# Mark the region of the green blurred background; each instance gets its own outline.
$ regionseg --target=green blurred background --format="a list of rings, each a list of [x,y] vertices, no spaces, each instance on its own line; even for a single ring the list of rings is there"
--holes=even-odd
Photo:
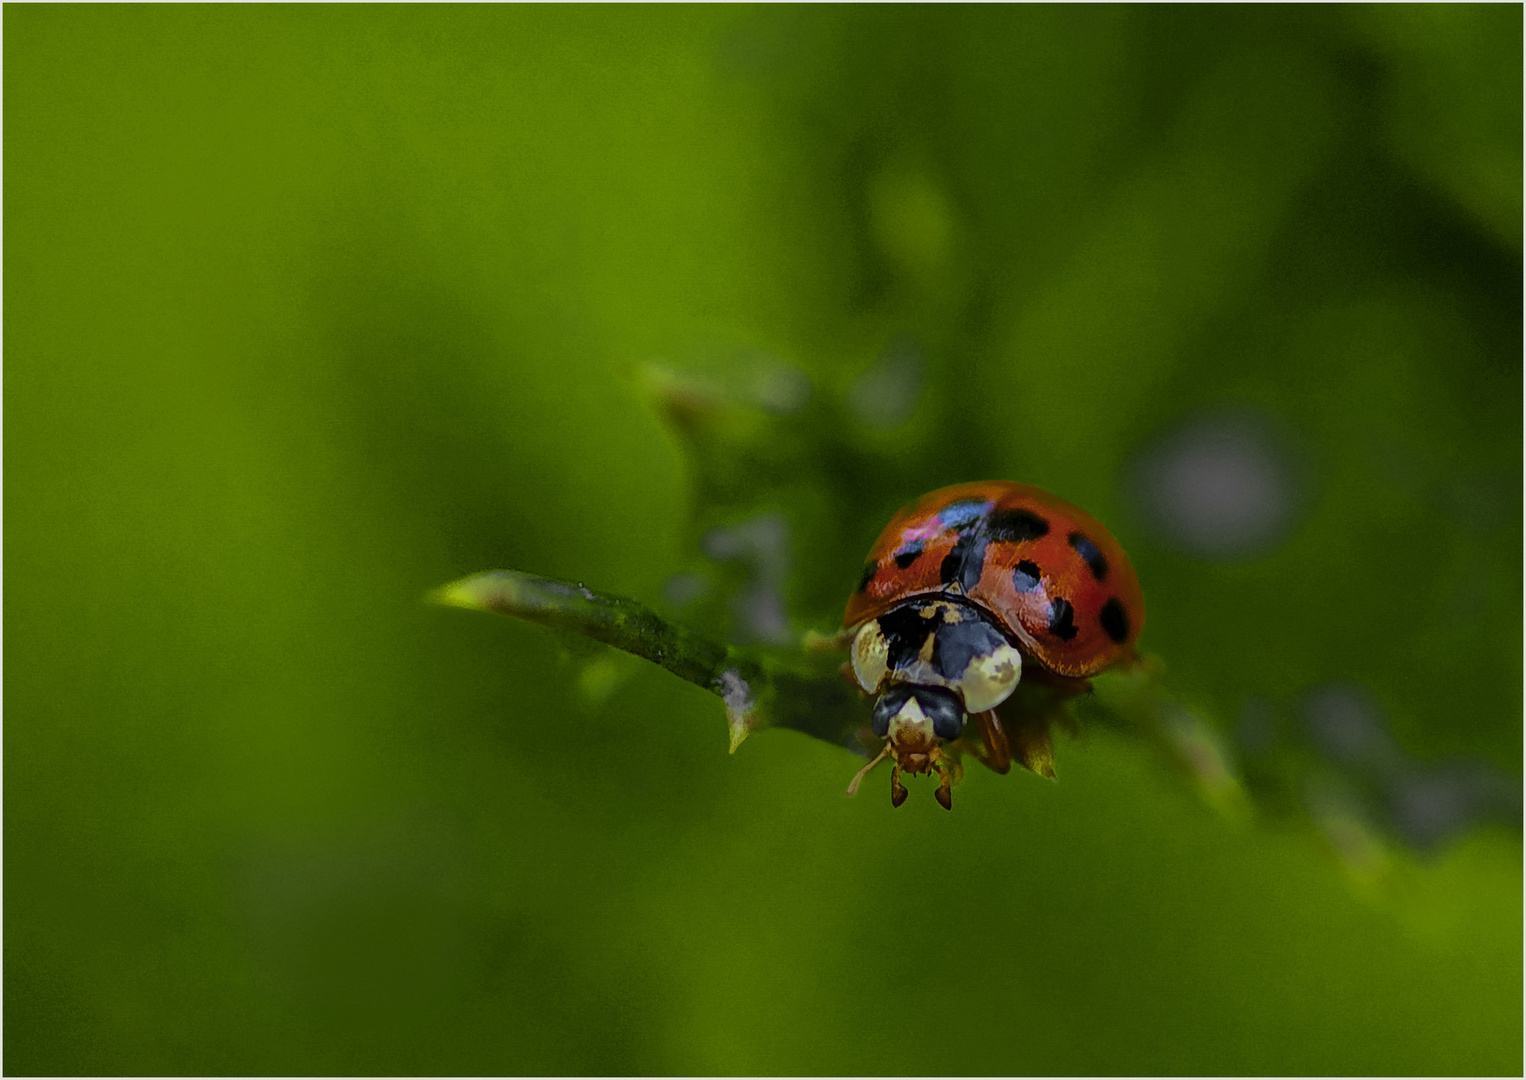
[[[5,1069],[11,1073],[1519,1073],[1522,1066],[1521,8],[6,7],[5,12]],[[949,816],[921,789],[905,808],[840,795],[858,760],[792,732],[760,733],[729,759],[719,703],[661,671],[631,666],[608,696],[583,694],[559,643],[529,626],[422,605],[425,589],[489,566],[536,570],[653,601],[696,557],[690,463],[644,402],[633,373],[655,360],[722,379],[774,362],[804,375],[818,398],[848,399],[900,349],[916,355],[914,415],[874,414],[842,438],[888,466],[864,481],[889,508],[938,483],[1003,476],[1049,486],[1110,522],[1140,569],[1152,612],[1143,643],[1255,776],[1256,754],[1284,754],[1249,823],[1217,817],[1141,742],[1103,728],[1059,744],[1060,782],[972,773]],[[882,518],[811,504],[805,477],[788,516],[794,625],[829,629]],[[1170,515],[1205,474],[1271,489],[1234,536]],[[1387,852],[1380,881],[1355,872],[1325,825],[1345,813]]]

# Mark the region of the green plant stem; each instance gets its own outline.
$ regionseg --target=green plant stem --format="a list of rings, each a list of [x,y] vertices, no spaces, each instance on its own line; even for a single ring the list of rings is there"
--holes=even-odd
[[[720,644],[685,626],[668,621],[637,601],[598,592],[583,585],[514,570],[477,573],[433,591],[428,598],[441,604],[511,616],[547,627],[572,631],[638,656],[718,696],[725,702],[733,752],[748,734],[764,726],[787,727],[842,745],[868,717],[859,694],[835,675],[836,661],[815,660],[803,653],[783,655]]]

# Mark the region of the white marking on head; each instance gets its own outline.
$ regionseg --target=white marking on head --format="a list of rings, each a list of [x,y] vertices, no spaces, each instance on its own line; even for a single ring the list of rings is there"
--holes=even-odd
[[[921,731],[929,739],[933,737],[933,724],[931,719],[927,717],[916,697],[913,693],[906,700],[889,722],[888,737],[894,742],[899,734],[909,731]]]
[[[1022,664],[1021,654],[1009,644],[1003,643],[989,653],[973,657],[955,687],[963,698],[966,712],[979,713],[995,708],[1009,697],[1020,681]]]
[[[867,693],[875,693],[885,679],[888,668],[888,643],[876,620],[871,620],[862,626],[855,636],[851,651],[853,671],[859,684]]]

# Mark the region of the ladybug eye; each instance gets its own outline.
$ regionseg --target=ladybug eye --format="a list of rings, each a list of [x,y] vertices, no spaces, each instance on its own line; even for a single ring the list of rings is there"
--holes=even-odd
[[[891,719],[900,711],[911,696],[910,686],[903,685],[890,688],[877,700],[872,717],[872,729],[875,735],[882,738],[888,735]]]
[[[854,639],[851,652],[854,674],[860,686],[868,693],[876,692],[887,674],[889,646],[877,620],[871,620],[860,629]]]
[[[925,715],[932,721],[934,733],[938,738],[947,741],[958,738],[962,732],[966,714],[957,697],[951,693],[919,687],[915,693]]]

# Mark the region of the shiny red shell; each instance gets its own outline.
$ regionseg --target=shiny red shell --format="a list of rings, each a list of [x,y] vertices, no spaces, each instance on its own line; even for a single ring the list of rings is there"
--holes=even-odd
[[[1146,618],[1138,577],[1119,543],[1096,519],[1066,501],[1031,485],[989,480],[939,489],[896,514],[877,540],[844,616],[844,627],[855,627],[912,597],[945,592],[965,596],[991,614],[1029,656],[1045,668],[1065,676],[1088,677],[1135,655],[1135,643]]]

